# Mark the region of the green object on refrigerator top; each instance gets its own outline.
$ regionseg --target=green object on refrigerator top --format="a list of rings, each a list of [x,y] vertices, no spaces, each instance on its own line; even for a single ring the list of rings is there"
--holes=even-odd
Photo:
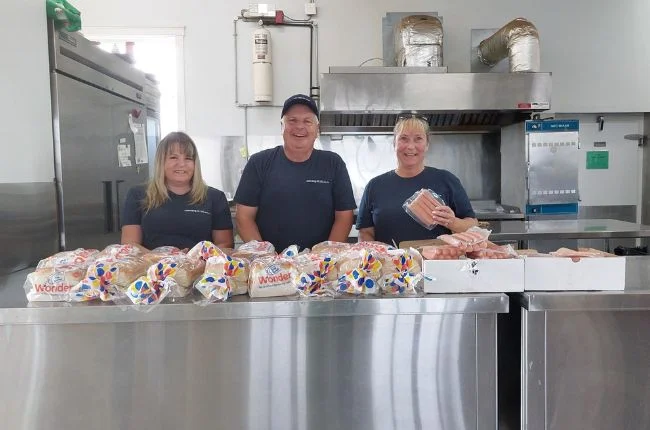
[[[75,7],[65,0],[46,0],[46,9],[47,17],[53,20],[56,28],[58,29],[62,28],[69,32],[79,31],[81,28],[81,21],[80,12]]]

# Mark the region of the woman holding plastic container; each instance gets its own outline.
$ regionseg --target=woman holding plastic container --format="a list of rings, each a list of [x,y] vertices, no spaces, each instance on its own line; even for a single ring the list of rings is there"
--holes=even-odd
[[[138,244],[150,249],[162,246],[174,246],[180,248],[190,248],[199,242],[205,240],[213,241],[218,247],[229,248],[233,246],[233,229],[231,216],[227,200],[223,192],[206,185],[202,177],[199,158],[196,146],[190,137],[182,132],[172,132],[163,138],[157,148],[155,158],[154,175],[146,186],[138,186],[129,190],[122,217],[123,223],[121,240],[123,244]]]
[[[375,240],[390,244],[405,241],[435,238],[443,234],[462,232],[478,224],[467,195],[458,178],[450,172],[425,165],[424,158],[429,146],[429,125],[423,118],[414,116],[400,117],[394,129],[394,147],[397,159],[397,168],[374,178],[366,186],[360,205],[356,226],[359,231],[359,241]],[[415,203],[408,200],[419,190],[419,197]],[[409,201],[408,211],[402,206]]]

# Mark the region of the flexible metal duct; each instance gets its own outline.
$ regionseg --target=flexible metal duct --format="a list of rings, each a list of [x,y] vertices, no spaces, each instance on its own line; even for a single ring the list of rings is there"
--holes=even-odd
[[[508,57],[510,72],[539,72],[540,66],[539,34],[535,26],[529,21],[523,18],[516,18],[497,31],[494,35],[484,40],[479,45],[478,54],[480,61],[489,66],[494,66],[502,59]]]
[[[439,67],[443,67],[443,54],[442,50],[443,42],[443,30],[441,21],[437,17],[426,15],[412,15],[403,18],[397,26],[395,30],[395,48],[397,65],[401,67],[410,66]]]

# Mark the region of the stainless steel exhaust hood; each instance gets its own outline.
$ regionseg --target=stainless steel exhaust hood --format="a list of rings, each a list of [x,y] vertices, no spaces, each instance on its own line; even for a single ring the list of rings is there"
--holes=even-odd
[[[331,67],[329,73],[323,74],[320,84],[321,134],[376,134],[391,133],[399,116],[406,113],[416,113],[427,118],[433,133],[482,133],[498,131],[501,127],[530,118],[531,113],[550,109],[551,87],[551,73],[445,73],[430,67]]]

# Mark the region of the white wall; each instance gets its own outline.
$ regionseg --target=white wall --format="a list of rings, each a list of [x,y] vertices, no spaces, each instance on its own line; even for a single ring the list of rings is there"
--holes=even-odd
[[[579,119],[580,123],[580,154],[579,187],[581,195],[580,206],[614,206],[639,205],[640,201],[643,148],[638,147],[638,141],[624,139],[625,135],[642,133],[644,118],[643,114],[630,114],[604,115],[605,120],[603,130],[599,131],[597,120],[597,115],[589,115],[565,114],[557,117]],[[586,170],[586,151],[605,150],[609,151],[609,169]],[[593,142],[606,142],[606,147],[595,147]]]
[[[0,140],[3,150],[0,159],[0,183],[52,182],[54,177],[53,152],[48,53],[47,48],[47,34],[44,2],[39,0],[2,0],[2,9],[4,18],[0,30],[0,129]]]
[[[470,28],[497,27],[515,16],[524,16],[536,23],[542,36],[542,68],[553,73],[553,111],[560,112],[650,111],[650,39],[645,26],[650,9],[648,0],[628,0],[621,2],[577,0],[570,1],[552,0],[541,2],[460,0],[455,2],[407,0],[401,2],[384,0],[324,0],[317,3],[319,8],[320,71],[324,73],[330,65],[355,65],[370,57],[381,56],[381,17],[388,11],[438,11],[445,20],[445,61],[451,72],[469,72]],[[110,6],[91,0],[75,0],[74,4],[82,11],[83,24],[87,26],[164,27],[185,27],[185,83],[187,130],[203,145],[209,145],[223,136],[244,134],[244,113],[234,106],[234,59],[232,43],[232,19],[249,1],[220,2],[160,0],[115,0]],[[0,174],[5,182],[49,181],[52,177],[48,62],[44,4],[39,0],[10,0],[3,2],[5,15],[13,17],[0,27],[3,38],[1,97],[12,102],[0,106],[0,135],[4,145],[13,145],[10,156],[0,158]],[[274,103],[279,105],[291,92],[308,92],[308,30],[293,28],[272,28],[276,95]],[[240,102],[250,102],[250,35],[254,24],[239,23]],[[249,135],[273,135],[279,132],[279,108],[260,108],[249,111]],[[275,4],[293,18],[303,18],[303,0],[286,0]],[[20,35],[20,43],[16,43],[15,35]]]
[[[646,0],[628,0],[617,2],[598,0],[551,0],[543,2],[523,2],[519,0],[461,0],[452,2],[437,0],[324,0],[319,2],[320,54],[320,71],[324,73],[330,65],[357,65],[367,58],[382,56],[381,18],[388,11],[437,11],[443,16],[445,28],[445,62],[451,72],[469,72],[470,29],[498,27],[514,17],[523,16],[532,20],[541,32],[542,69],[553,73],[553,109],[558,112],[640,112],[650,110],[650,57],[650,36],[647,31],[647,18],[650,14],[650,3]],[[233,87],[232,18],[250,1],[210,2],[191,0],[181,3],[174,0],[115,0],[110,8],[93,0],[76,0],[75,4],[82,12],[84,26],[186,26],[187,100],[188,129],[197,133],[219,129],[221,134],[241,134],[241,123],[232,119],[242,117],[232,106]],[[291,28],[272,28],[278,91],[277,103],[289,92],[307,91],[303,73],[306,68],[307,31]],[[286,0],[273,3],[294,18],[302,18],[304,0]],[[241,42],[248,42],[252,24],[243,24]],[[242,84],[249,85],[250,68],[246,67],[242,72]],[[248,65],[248,47],[240,49],[240,56],[247,56],[241,64]]]

